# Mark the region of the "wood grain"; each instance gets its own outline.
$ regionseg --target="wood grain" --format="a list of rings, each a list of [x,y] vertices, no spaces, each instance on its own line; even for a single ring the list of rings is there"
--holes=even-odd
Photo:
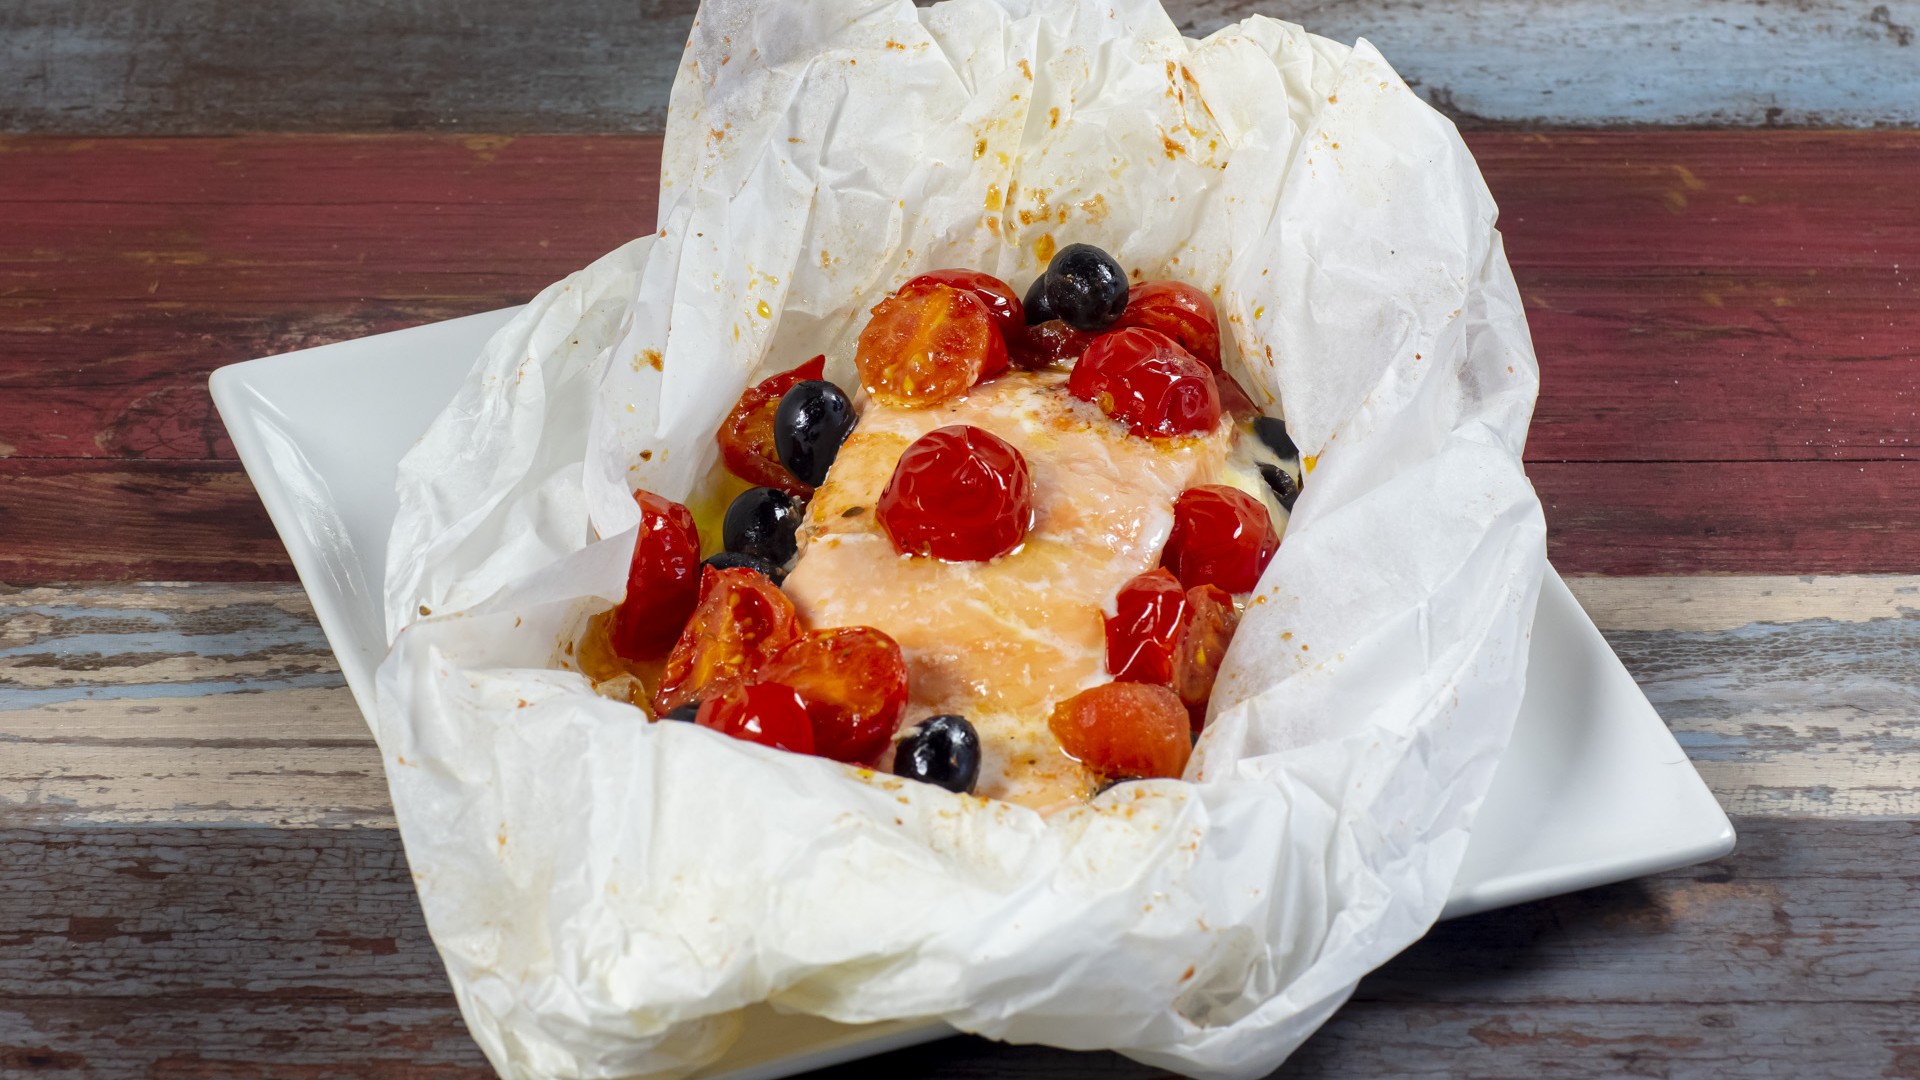
[[[381,761],[297,585],[195,586],[15,590],[0,599],[0,821],[62,828],[124,823],[386,828],[393,825]],[[1570,583],[1724,806],[1734,813],[1786,817],[1908,819],[1920,815],[1920,626],[1917,578],[1575,578]]]
[[[518,5],[502,0],[365,0],[329,5],[259,5],[230,0],[116,3],[111,0],[17,0],[0,11],[0,67],[20,75],[0,85],[0,130],[104,134],[177,134],[272,130],[658,131],[694,6],[691,0],[658,0],[637,4]],[[1167,9],[1184,31],[1197,35],[1254,12],[1281,16],[1341,41],[1368,37],[1424,96],[1465,123],[1897,124],[1920,118],[1920,78],[1906,55],[1920,12],[1910,0],[1822,0],[1785,5],[1758,0],[1699,0],[1680,9],[1643,0],[1622,3],[1550,3],[1539,0],[1444,0],[1414,5],[1385,0],[1317,0],[1280,4],[1250,0],[1168,0]]]
[[[1446,923],[1372,976],[1281,1076],[1357,1076],[1466,1075],[1717,1075],[1744,1060],[1744,1075],[1805,1075],[1809,1061],[1845,1066],[1830,1075],[1904,1075],[1918,978],[1908,960],[1920,942],[1920,910],[1910,904],[1915,823],[1740,819],[1741,849],[1718,863]],[[421,924],[395,834],[387,830],[99,829],[0,831],[0,848],[30,887],[0,893],[0,1067],[45,1068],[45,1075],[336,1076],[343,1059],[375,1076],[462,1074],[481,1065],[460,1031],[437,959]],[[958,1040],[831,1070],[833,1077],[1019,1077],[1164,1076],[1106,1055],[1079,1055]]]
[[[196,140],[1,139],[0,200],[19,221],[0,242],[0,581],[158,578],[290,580],[290,567],[242,477],[204,388],[205,373],[225,362],[512,304],[651,224],[659,147],[655,138],[256,138]],[[1920,423],[1920,354],[1906,281],[1920,260],[1920,191],[1903,179],[1920,166],[1920,132],[1481,132],[1472,139],[1496,195],[1543,364],[1543,388],[1529,450],[1564,570],[1608,573],[1901,571],[1920,564],[1909,458]]]

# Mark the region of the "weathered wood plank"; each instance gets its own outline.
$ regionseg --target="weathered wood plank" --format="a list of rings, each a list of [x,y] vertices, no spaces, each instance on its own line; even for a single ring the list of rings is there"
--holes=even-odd
[[[387,827],[392,821],[379,758],[296,585],[196,586],[21,590],[0,599],[0,820],[58,826],[117,822]],[[1570,582],[1725,807],[1733,813],[1781,817],[1920,818],[1920,627],[1915,578],[1575,578]]]
[[[1905,572],[1920,565],[1920,461],[1696,462],[1533,462],[1527,471],[1545,507],[1550,558],[1564,573],[1626,575],[1699,574],[1868,574]]]
[[[17,221],[0,246],[0,457],[231,457],[231,448],[204,392],[204,374],[223,363],[514,303],[652,224],[659,144],[655,138],[410,138],[1,141],[0,199]],[[1920,191],[1904,180],[1920,167],[1920,132],[1479,132],[1471,138],[1496,197],[1546,373],[1529,452],[1535,461],[1902,460],[1920,433],[1920,364],[1906,282],[1920,261]]]
[[[74,1080],[138,1076],[167,1080],[488,1080],[495,1076],[468,1035],[449,992],[442,985],[436,992],[405,996],[365,994],[248,994],[235,997],[198,996],[182,1001],[120,997],[0,998],[0,1073],[43,1080]]]
[[[1535,462],[1528,471],[1545,505],[1551,559],[1569,574],[1867,574],[1901,572],[1920,566],[1920,462]],[[212,581],[294,580],[285,552],[240,465],[226,461],[12,459],[0,460],[0,582],[129,581],[168,579]]]
[[[1718,863],[1446,923],[1374,975],[1283,1075],[1373,1076],[1424,1075],[1441,1059],[1453,1075],[1706,1074],[1745,1058],[1780,1069],[1763,1075],[1880,1075],[1911,1042],[1920,975],[1908,961],[1920,942],[1911,859],[1920,824],[1742,819],[1740,850]],[[442,971],[420,920],[395,834],[388,830],[110,829],[0,831],[0,851],[25,887],[0,891],[0,1049],[0,1067],[33,1056],[93,1075],[133,1073],[164,1060],[158,1075],[199,1075],[184,1063],[219,1063],[214,1075],[274,1075],[306,1065],[320,1075],[351,1049],[339,1036],[358,1033],[377,1066],[414,1053],[423,1064],[474,1065],[461,1050]],[[1161,1075],[1111,1058],[998,1047],[968,1039],[833,1071],[834,1076],[1048,1077]],[[1838,1074],[1816,1068],[1832,1061],[1850,1065]],[[1788,1030],[1818,1020],[1821,1032]]]
[[[548,7],[487,0],[262,6],[219,0],[130,5],[102,1],[20,0],[0,12],[0,68],[21,73],[0,88],[0,130],[103,134],[408,129],[588,131],[658,130],[694,4],[689,0]],[[1919,119],[1920,79],[1902,51],[1912,43],[1920,9],[1904,1],[1836,0],[1781,6],[1758,0],[1705,0],[1678,10],[1653,3],[1448,2],[1407,5],[1385,0],[1276,4],[1245,0],[1170,0],[1166,8],[1188,33],[1203,33],[1254,11],[1283,16],[1341,41],[1365,35],[1430,100],[1466,123],[1893,124]]]

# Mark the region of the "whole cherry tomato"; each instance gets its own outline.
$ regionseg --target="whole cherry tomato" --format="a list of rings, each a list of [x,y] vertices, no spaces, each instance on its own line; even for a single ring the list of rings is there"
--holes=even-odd
[[[889,297],[874,308],[871,319],[857,341],[856,362],[865,390],[876,399],[895,406],[929,407],[964,393],[987,371],[1006,368],[1006,345],[986,305],[971,292],[936,283],[921,291]]]
[[[1238,420],[1249,420],[1260,415],[1260,411],[1240,384],[1230,374],[1220,371],[1215,374],[1216,381],[1223,410]]]
[[[1187,591],[1189,618],[1173,660],[1171,686],[1191,715],[1194,731],[1200,731],[1204,725],[1207,706],[1221,663],[1238,623],[1231,597],[1215,585],[1201,585]]]
[[[1188,588],[1212,584],[1230,593],[1243,593],[1252,590],[1280,543],[1264,504],[1252,495],[1226,485],[1208,485],[1185,490],[1174,502],[1174,523],[1162,555],[1162,563]]]
[[[1004,281],[979,271],[962,269],[946,269],[923,274],[908,281],[897,292],[901,295],[929,291],[936,285],[945,285],[970,293],[984,305],[998,328],[1008,349],[1024,337],[1026,318],[1024,308],[1017,294]],[[990,356],[981,373],[982,379],[993,376],[1006,369],[1006,354],[1005,349],[997,355],[999,367],[991,366],[996,356]]]
[[[1213,372],[1161,332],[1140,328],[1128,328],[1106,332],[1093,341],[1069,375],[1068,390],[1074,396],[1097,404],[1106,415],[1128,426],[1135,435],[1165,437],[1209,432],[1218,424],[1222,409]]]
[[[1105,619],[1106,666],[1115,681],[1169,684],[1173,681],[1175,661],[1190,614],[1186,590],[1165,567],[1136,576],[1123,585],[1116,596],[1116,614]]]
[[[702,702],[695,717],[695,723],[736,738],[802,754],[813,754],[816,750],[812,727],[805,704],[795,689],[773,682],[763,682],[748,686],[735,686]]]
[[[1191,355],[1217,373],[1222,365],[1218,314],[1210,298],[1198,288],[1178,281],[1158,280],[1132,285],[1126,307],[1115,327],[1139,327],[1156,330],[1169,336]]]
[[[952,561],[986,561],[1013,550],[1021,544],[1033,519],[1033,483],[1026,461],[1015,447],[985,430],[964,424],[935,429],[914,442],[903,452],[876,505],[876,517],[901,554],[930,556]]]
[[[754,485],[775,487],[799,497],[811,496],[812,488],[798,480],[781,463],[775,448],[774,435],[775,418],[779,403],[786,392],[799,382],[823,379],[825,358],[822,354],[789,371],[774,375],[747,389],[723,422],[716,436],[722,452],[723,463],[730,472]]]
[[[656,660],[668,653],[695,607],[701,593],[699,542],[695,521],[686,507],[643,490],[633,493],[641,512],[641,523],[629,569],[625,598],[615,610],[609,629],[610,641],[616,654],[631,661]]]
[[[755,682],[770,660],[801,633],[793,603],[763,575],[747,568],[707,568],[701,580],[698,606],[669,654],[660,686],[653,700],[653,715],[663,716],[679,706]]]
[[[1024,332],[1017,337],[1009,337],[1010,358],[1013,364],[1025,370],[1039,370],[1051,367],[1063,367],[1077,361],[1094,339],[1094,335],[1075,329],[1057,318],[1024,328]]]
[[[1093,687],[1055,706],[1048,725],[1064,751],[1087,767],[1107,777],[1169,778],[1181,776],[1191,752],[1192,736],[1188,711],[1173,691],[1162,685],[1115,681]]]
[[[813,738],[818,755],[842,762],[872,764],[889,745],[908,697],[908,674],[902,652],[892,638],[871,626],[810,631],[785,647],[763,673],[763,678],[797,690],[812,721]]]

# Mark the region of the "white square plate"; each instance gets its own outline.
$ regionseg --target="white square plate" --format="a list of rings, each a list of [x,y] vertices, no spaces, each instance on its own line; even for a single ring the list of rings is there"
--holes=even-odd
[[[1494,778],[1443,919],[1683,866],[1726,854],[1735,842],[1731,824],[1652,707],[1557,574],[1550,571],[1539,602],[1526,691],[1512,743]],[[372,713],[374,671],[386,652],[381,595],[387,537],[395,508],[394,479],[398,460],[454,393],[491,334],[517,310],[508,309],[229,366],[214,372],[210,389],[238,453],[288,551],[362,712]],[[899,1023],[852,1027],[760,1009],[735,1049],[705,1075],[728,1080],[767,1080],[938,1038],[951,1031],[939,1023]]]

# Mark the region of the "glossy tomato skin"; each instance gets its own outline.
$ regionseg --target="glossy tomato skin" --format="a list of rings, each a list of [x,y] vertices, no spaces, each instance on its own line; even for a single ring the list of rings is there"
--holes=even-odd
[[[694,723],[739,739],[801,754],[814,754],[816,749],[811,722],[804,702],[795,689],[773,682],[763,682],[752,685],[735,686],[700,703]]]
[[[706,699],[754,682],[770,661],[800,634],[796,612],[790,600],[763,575],[747,568],[719,568],[705,567],[696,609],[669,655],[653,705],[654,716],[663,716],[687,702]]]
[[[1251,495],[1226,485],[1208,485],[1185,490],[1174,502],[1174,524],[1162,554],[1162,563],[1188,588],[1211,584],[1233,594],[1251,591],[1280,544],[1263,502]]]
[[[876,517],[900,554],[934,557],[950,561],[986,561],[1010,552],[1021,544],[1033,520],[1033,479],[1023,455],[1010,444],[987,431],[965,424],[936,428],[905,449],[876,505]]]
[[[1138,327],[1159,331],[1171,338],[1190,354],[1216,373],[1222,370],[1219,322],[1216,308],[1206,293],[1186,283],[1168,280],[1157,280],[1132,285],[1124,312],[1116,323],[1117,327]]]
[[[695,608],[700,595],[699,539],[694,519],[686,507],[642,490],[634,493],[643,518],[629,569],[625,598],[614,612],[608,636],[616,654],[633,661],[657,660],[668,653]]]
[[[1188,711],[1173,691],[1156,683],[1114,682],[1095,686],[1055,706],[1048,725],[1064,751],[1090,769],[1106,777],[1171,778],[1181,776],[1191,752],[1192,736]]]
[[[779,460],[774,438],[776,414],[782,397],[799,382],[823,379],[825,358],[822,354],[789,371],[774,375],[747,389],[723,422],[716,436],[725,467],[736,476],[754,485],[774,487],[800,497],[810,497],[812,488],[798,480]]]
[[[999,279],[983,272],[965,269],[948,269],[930,272],[909,280],[898,292],[904,294],[927,291],[936,285],[945,285],[971,294],[985,306],[995,325],[1000,331],[1004,345],[1010,348],[1025,335],[1026,315],[1024,305],[1012,288]],[[1007,365],[1007,350],[1003,349],[999,353],[990,355],[981,372],[981,378],[989,378],[1005,370]],[[992,366],[997,359],[999,367]]]
[[[1055,319],[1028,326],[1018,340],[1009,343],[1011,364],[1024,370],[1039,370],[1069,366],[1079,360],[1096,336],[1072,328],[1062,321]]]
[[[1001,371],[1007,366],[1006,343],[987,308],[973,293],[937,283],[918,291],[893,295],[876,306],[857,343],[856,362],[864,389],[879,402],[902,407],[929,407],[966,393],[986,371]]]
[[[1164,334],[1144,328],[1125,328],[1102,334],[1091,343],[1069,376],[1068,389],[1073,396],[1097,404],[1106,415],[1124,424],[1136,435],[1151,437],[1194,435],[1211,431],[1220,421],[1221,405],[1214,373]]]
[[[1183,631],[1173,660],[1171,686],[1189,712],[1194,731],[1202,730],[1208,704],[1222,660],[1237,627],[1238,617],[1230,596],[1216,585],[1202,585],[1187,591],[1188,622]]]
[[[794,688],[801,695],[811,720],[816,754],[849,764],[872,764],[889,745],[908,697],[908,674],[901,648],[888,635],[869,626],[810,631],[786,646],[763,672],[764,679]]]
[[[1164,567],[1134,577],[1121,587],[1116,598],[1116,614],[1105,619],[1106,668],[1115,681],[1172,684],[1175,660],[1190,616],[1186,588]]]

